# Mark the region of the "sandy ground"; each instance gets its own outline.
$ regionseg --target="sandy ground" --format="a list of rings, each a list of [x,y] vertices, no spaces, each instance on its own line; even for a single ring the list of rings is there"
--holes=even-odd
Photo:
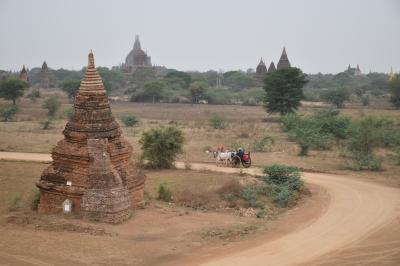
[[[303,178],[310,185],[320,187],[329,195],[329,201],[321,201],[321,204],[325,204],[324,211],[317,212],[316,217],[309,217],[309,222],[299,227],[294,226],[295,230],[283,230],[280,235],[272,237],[265,235],[253,241],[238,242],[225,248],[200,250],[191,254],[190,258],[184,258],[173,265],[191,265],[195,264],[208,265],[356,265],[362,264],[379,265],[400,265],[400,259],[400,196],[400,190],[376,184],[333,175],[312,173],[304,173]],[[244,169],[225,168],[202,164],[191,164],[192,170],[207,170],[228,173],[242,171],[252,174],[260,174],[261,170],[256,168]],[[48,161],[50,155],[46,155],[0,152],[0,159]],[[177,163],[177,168],[184,168],[183,163]],[[21,257],[19,261],[23,261],[24,257]]]

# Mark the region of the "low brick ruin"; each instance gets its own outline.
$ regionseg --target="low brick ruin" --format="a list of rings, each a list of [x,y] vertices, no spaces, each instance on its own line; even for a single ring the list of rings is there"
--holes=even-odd
[[[111,111],[108,99],[102,81],[95,67],[93,55],[90,51],[88,67],[74,101],[74,112],[63,132],[65,138],[59,142],[52,152],[53,163],[42,173],[41,178],[36,184],[40,191],[40,201],[38,209],[40,213],[63,213],[63,203],[68,199],[72,204],[72,213],[79,214],[84,218],[111,223],[119,223],[129,218],[132,210],[142,205],[144,201],[144,189],[145,177],[135,166],[132,161],[133,148],[122,136],[121,130]]]

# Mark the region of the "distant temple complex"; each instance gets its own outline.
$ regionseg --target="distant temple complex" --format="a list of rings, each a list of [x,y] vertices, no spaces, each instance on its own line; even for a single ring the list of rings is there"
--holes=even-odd
[[[268,71],[266,66],[265,63],[262,58],[261,58],[259,63],[256,68],[256,74],[259,75],[263,75],[267,73]]]
[[[354,69],[354,67],[350,67],[352,66],[349,64],[347,69],[347,73],[351,74],[352,75],[357,76],[362,75],[361,71],[358,64],[357,65]]]
[[[288,58],[287,55],[285,48],[284,46],[281,56],[277,65],[277,70],[288,68],[292,67],[291,66]]]
[[[255,85],[261,86],[265,77],[266,74],[269,73],[273,72],[277,70],[291,67],[286,51],[285,47],[284,47],[276,68],[274,63],[272,60],[268,68],[267,67],[263,58],[261,58],[259,63],[256,68],[256,72],[254,77],[255,81]]]
[[[28,71],[25,67],[25,65],[23,65],[23,67],[21,71],[20,70],[19,78],[24,81],[28,83],[29,83]]]
[[[272,60],[271,62],[268,68],[267,68],[265,63],[262,58],[256,68],[256,75],[263,75],[267,73],[270,73],[276,70],[287,68],[291,67],[285,48],[284,47],[276,68],[274,63]]]
[[[49,88],[50,86],[50,80],[48,67],[46,61],[44,61],[42,65],[41,70],[39,74],[40,82],[40,87],[45,88]]]
[[[123,68],[127,70],[134,69],[140,67],[152,67],[151,61],[151,57],[147,55],[147,53],[143,50],[142,50],[140,41],[138,35],[136,35],[135,40],[133,47],[133,48],[126,57],[125,62],[122,66]]]

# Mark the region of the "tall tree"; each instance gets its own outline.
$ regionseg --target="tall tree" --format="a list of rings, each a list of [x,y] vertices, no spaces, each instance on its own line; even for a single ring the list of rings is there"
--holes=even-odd
[[[322,93],[321,94],[321,98],[325,101],[334,105],[338,108],[344,108],[345,106],[345,101],[348,101],[350,96],[348,89],[344,88],[336,88],[338,89],[333,89],[325,91]]]
[[[79,89],[80,85],[80,81],[78,80],[67,80],[63,82],[62,85],[61,89],[65,92],[66,92],[69,98],[72,99],[74,98],[76,94]]]
[[[392,78],[389,84],[391,93],[391,97],[390,99],[391,103],[397,108],[400,108],[400,74],[396,74],[394,78]]]
[[[206,84],[200,81],[196,81],[192,83],[189,88],[192,98],[192,102],[197,104],[204,95],[204,94],[206,91]]]
[[[11,100],[13,101],[13,105],[15,105],[18,98],[23,96],[24,94],[25,89],[29,87],[28,83],[18,78],[10,78],[5,80],[0,83],[0,98],[3,98],[7,100]]]
[[[159,81],[153,81],[149,82],[146,82],[144,85],[144,91],[143,93],[145,98],[147,98],[152,100],[152,103],[155,103],[155,101],[160,99],[161,98],[164,86],[164,83]]]
[[[187,89],[189,86],[192,80],[191,76],[188,73],[180,71],[175,70],[171,70],[173,71],[169,71],[165,76],[165,79],[169,82],[174,82],[172,81],[179,82],[178,80],[184,81],[183,82],[183,89]]]
[[[59,109],[61,105],[61,104],[58,100],[56,96],[51,96],[44,101],[42,106],[43,108],[48,110],[48,116],[50,117],[54,117],[54,116]]]
[[[294,112],[300,106],[300,102],[304,97],[302,89],[305,84],[307,83],[306,76],[299,68],[287,68],[278,70],[268,74],[264,81],[264,89],[266,93],[264,100],[264,105],[268,113],[272,113],[277,112],[281,114],[285,114]]]

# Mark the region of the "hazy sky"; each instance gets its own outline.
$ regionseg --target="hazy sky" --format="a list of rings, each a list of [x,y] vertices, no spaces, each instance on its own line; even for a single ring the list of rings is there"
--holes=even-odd
[[[182,70],[227,70],[255,68],[261,56],[269,63],[278,61],[283,46],[285,46],[292,65],[302,68],[306,73],[336,73],[345,69],[348,64],[359,64],[362,71],[367,72],[371,71],[388,72],[392,66],[396,71],[400,71],[400,0],[337,0],[333,1],[317,0],[288,1],[246,0],[239,1],[231,0],[180,0],[102,1],[10,0],[0,0],[0,69],[9,70],[19,70],[24,64],[31,68],[42,64],[43,60],[47,61],[49,67],[56,68],[78,69],[87,64],[87,53],[92,48],[95,55],[96,65],[109,67],[122,63],[133,45],[135,34],[139,34],[143,49],[148,51],[153,63]]]

